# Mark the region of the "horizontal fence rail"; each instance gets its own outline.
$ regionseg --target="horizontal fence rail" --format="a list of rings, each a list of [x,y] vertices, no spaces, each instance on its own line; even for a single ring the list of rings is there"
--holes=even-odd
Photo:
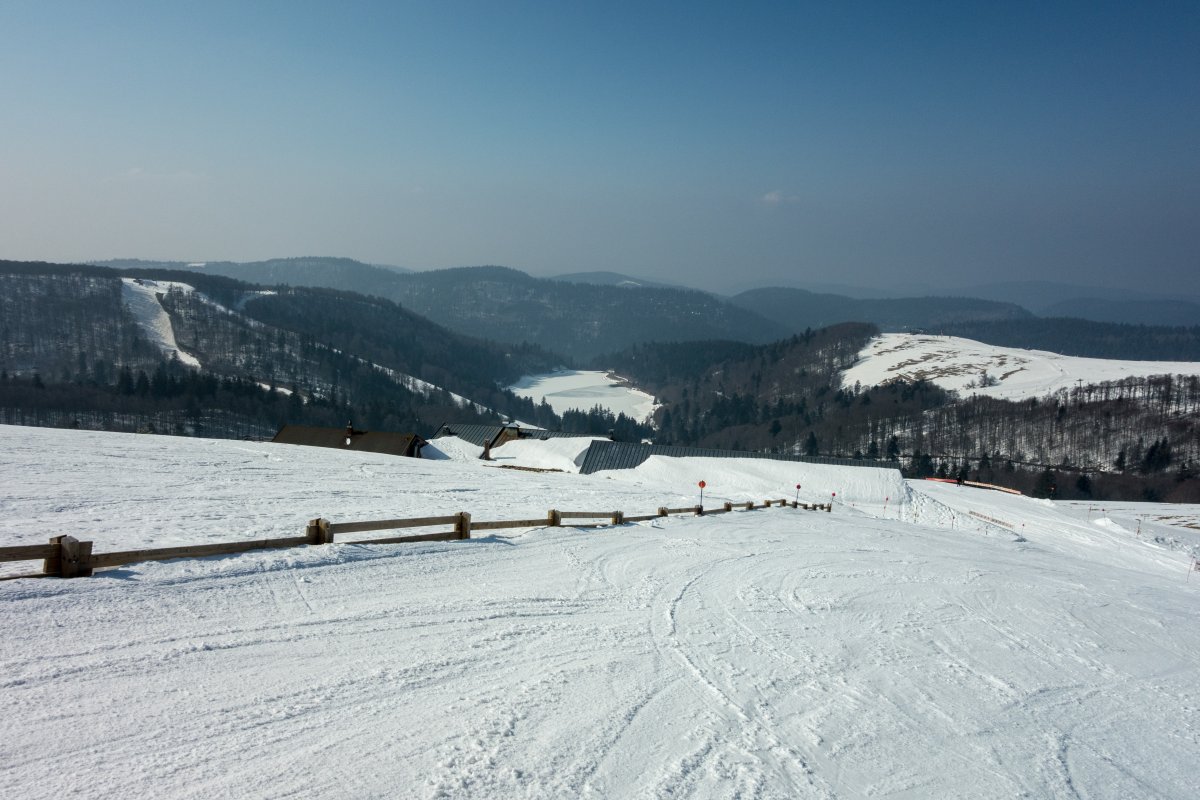
[[[367,532],[382,530],[454,524],[459,520],[457,515],[406,519],[397,519],[343,523],[330,523],[329,528],[331,534]]]
[[[234,554],[255,550],[296,547],[308,543],[307,537],[289,537],[202,545],[120,551],[91,555],[91,568],[111,567],[146,561],[166,560],[187,557],[201,557]]]
[[[345,544],[382,544],[469,539],[473,531],[562,526],[564,520],[579,520],[584,522],[567,524],[574,528],[604,527],[655,520],[672,515],[686,514],[699,516],[777,506],[831,512],[832,504],[810,504],[784,500],[767,500],[759,507],[752,501],[737,504],[726,502],[722,507],[706,509],[700,505],[678,508],[661,507],[653,514],[626,516],[623,511],[560,511],[552,508],[544,518],[472,522],[470,513],[460,512],[452,515],[333,523],[323,518],[310,520],[303,536],[261,539],[198,545],[92,553],[93,543],[65,535],[52,537],[48,544],[0,547],[0,563],[43,560],[43,572],[0,577],[2,580],[39,577],[82,577],[92,575],[94,570],[141,562],[235,554],[253,551],[335,543],[337,535],[441,526],[452,526],[447,531],[345,541],[338,542]]]
[[[52,544],[0,547],[0,561],[40,560],[51,557],[57,553],[57,548]]]

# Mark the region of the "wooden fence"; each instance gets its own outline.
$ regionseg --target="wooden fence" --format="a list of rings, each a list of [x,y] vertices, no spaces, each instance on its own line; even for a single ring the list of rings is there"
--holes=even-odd
[[[705,508],[699,505],[680,508],[661,507],[653,514],[627,516],[623,511],[560,511],[552,508],[544,518],[474,522],[467,511],[445,516],[334,523],[322,518],[310,520],[303,536],[250,540],[212,544],[93,553],[93,542],[79,540],[72,536],[54,536],[48,544],[0,547],[0,563],[43,559],[43,572],[6,576],[0,576],[0,580],[42,577],[72,578],[90,576],[96,570],[139,562],[233,554],[257,550],[338,543],[353,544],[382,544],[469,539],[472,532],[504,529],[563,526],[565,520],[579,520],[579,523],[568,523],[569,527],[597,528],[651,520],[672,515],[687,514],[706,516],[727,513],[737,509],[753,510],[757,508],[784,507],[831,512],[831,504],[800,503],[780,499],[756,503],[725,503],[721,508]],[[338,535],[446,526],[450,529],[436,532],[362,539],[335,539]]]

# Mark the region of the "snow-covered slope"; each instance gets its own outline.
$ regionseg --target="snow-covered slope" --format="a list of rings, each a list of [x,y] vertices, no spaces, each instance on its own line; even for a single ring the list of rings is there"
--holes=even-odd
[[[1011,399],[1039,397],[1083,384],[1162,374],[1200,375],[1200,362],[1127,361],[1071,357],[1048,352],[999,347],[961,338],[917,334],[889,333],[875,337],[860,354],[858,362],[844,373],[843,384],[873,386],[898,378],[909,380],[926,379],[948,390]],[[985,372],[996,384],[984,386],[981,380]]]
[[[274,290],[258,290],[245,292],[234,309],[227,308],[202,294],[186,283],[145,279],[122,278],[123,302],[149,340],[166,356],[177,355],[184,364],[196,368],[202,367],[200,361],[192,355],[178,349],[170,317],[159,301],[158,295],[176,289],[196,296],[206,303],[227,313],[240,315],[252,326],[261,327],[263,323],[243,315],[242,310],[248,301],[257,297],[275,295]],[[404,373],[358,358],[360,362],[380,371],[398,384],[415,393],[426,395],[444,391],[441,387]],[[461,407],[469,407],[486,414],[489,409],[463,396],[447,392],[451,399]],[[336,348],[329,348],[340,353]]]
[[[200,360],[178,348],[170,318],[158,299],[157,294],[166,292],[173,288],[189,292],[194,291],[192,286],[180,283],[142,279],[122,278],[123,303],[133,316],[147,338],[167,357],[175,355],[186,365],[196,368],[200,367]]]
[[[894,474],[864,475],[828,467],[803,475],[803,486],[846,495],[831,513],[776,509],[660,520],[607,529],[533,528],[453,542],[370,546],[338,544],[207,559],[131,565],[84,580],[0,581],[0,795],[7,797],[762,797],[1194,797],[1200,794],[1200,631],[1195,624],[1200,575],[1188,579],[1189,555],[1163,537],[1139,537],[1120,517],[1068,506],[951,486],[899,483]],[[0,546],[71,533],[97,541],[97,549],[297,534],[311,516],[342,520],[470,511],[476,520],[542,517],[548,508],[637,512],[695,501],[695,479],[706,479],[713,502],[794,494],[793,465],[647,462],[641,470],[587,475],[509,471],[473,461],[431,461],[270,444],[0,427]],[[1200,508],[1157,506],[1159,531],[1188,536]],[[899,506],[862,508],[880,491],[904,491]]]

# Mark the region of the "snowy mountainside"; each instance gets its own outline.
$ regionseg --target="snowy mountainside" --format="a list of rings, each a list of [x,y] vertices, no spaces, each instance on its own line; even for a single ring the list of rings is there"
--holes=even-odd
[[[499,416],[550,426],[557,418],[502,388],[522,375],[550,370],[562,360],[531,345],[506,345],[460,336],[390,301],[326,289],[285,288],[277,291],[203,273],[139,269],[127,274],[100,267],[0,261],[0,380],[0,409],[0,422],[99,429],[172,431],[184,435],[270,437],[283,423],[344,426],[348,418],[363,429],[430,432],[443,422],[492,422]]]
[[[170,315],[163,307],[159,298],[172,290],[194,297],[226,314],[237,316],[250,327],[262,327],[261,323],[241,313],[247,302],[257,298],[277,295],[273,290],[249,291],[236,305],[236,310],[227,308],[207,297],[189,284],[176,281],[160,281],[136,278],[122,278],[123,298],[125,305],[147,337],[166,357],[177,357],[187,366],[201,368],[201,363],[195,356],[178,348]],[[361,363],[388,376],[398,384],[417,394],[429,395],[447,392],[443,388],[410,375],[355,357]],[[447,393],[460,407],[469,407],[481,413],[492,413],[488,409],[460,395]]]
[[[1194,623],[1200,580],[1189,579],[1190,553],[1164,541],[1196,543],[1200,508],[1139,504],[1099,514],[1084,508],[958,487],[901,481],[894,473],[804,464],[651,459],[640,470],[581,475],[507,470],[473,460],[429,461],[286,445],[0,427],[1,547],[70,532],[97,541],[97,550],[297,534],[308,518],[363,519],[468,510],[476,520],[544,517],[547,508],[638,511],[695,502],[696,479],[708,481],[712,503],[765,496],[840,497],[832,513],[778,509],[665,519],[604,529],[532,528],[460,541],[394,545],[334,545],[125,566],[84,580],[0,581],[0,666],[6,707],[0,718],[0,792],[12,797],[396,796],[428,798],[647,797],[1195,797],[1200,789],[1193,763],[1200,739],[1200,634]],[[561,458],[583,441],[524,442],[526,462],[551,443]],[[1139,535],[1127,515],[1145,518]]]
[[[843,374],[843,386],[874,386],[893,380],[928,380],[947,390],[1013,400],[1042,397],[1083,384],[1092,384],[1132,377],[1171,375],[1200,376],[1200,362],[1126,361],[1065,356],[1048,352],[995,346],[962,338],[922,334],[886,333],[874,337],[860,353],[858,361]]]
[[[188,366],[198,368],[202,365],[194,356],[178,348],[169,314],[163,308],[157,295],[173,289],[189,293],[194,290],[190,285],[174,282],[160,282],[140,279],[122,278],[122,296],[124,304],[148,339],[165,357],[175,357]]]

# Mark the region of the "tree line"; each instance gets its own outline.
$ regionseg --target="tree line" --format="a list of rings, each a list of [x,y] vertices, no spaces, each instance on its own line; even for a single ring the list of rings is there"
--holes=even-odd
[[[995,481],[1025,491],[1044,491],[1037,481],[1053,483],[1060,496],[1189,499],[1199,490],[1193,472],[1200,459],[1200,379],[1184,376],[1128,378],[1065,390],[1047,398],[1013,401],[977,396],[958,398],[928,382],[897,381],[875,387],[841,386],[841,375],[873,332],[869,327],[838,326],[763,347],[710,349],[717,358],[688,374],[673,372],[668,365],[679,345],[644,345],[615,355],[612,366],[656,393],[663,406],[657,413],[657,442],[683,445],[899,461],[911,477],[981,473]]]

